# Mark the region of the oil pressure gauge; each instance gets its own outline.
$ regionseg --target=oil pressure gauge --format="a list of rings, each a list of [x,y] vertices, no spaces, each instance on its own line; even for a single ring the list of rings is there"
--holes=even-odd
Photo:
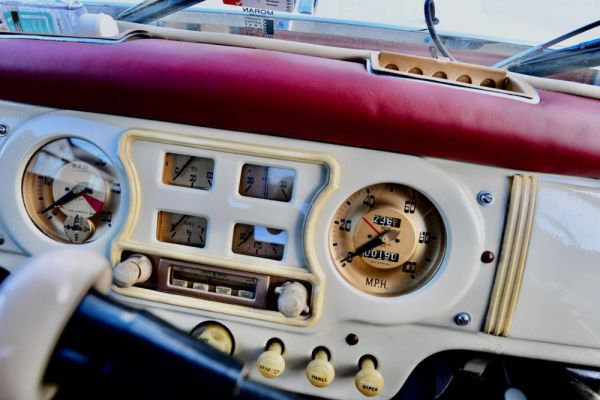
[[[63,138],[49,143],[36,152],[27,165],[22,186],[22,193],[26,209],[32,221],[46,235],[58,241],[70,243],[82,243],[94,240],[112,227],[112,223],[119,208],[121,193],[121,186],[117,179],[116,170],[106,155],[94,145],[84,140],[73,138]]]
[[[415,190],[403,185],[382,183],[362,189],[352,195],[339,207],[330,226],[329,235],[330,252],[337,270],[348,282],[361,291],[380,296],[394,296],[410,292],[422,286],[432,278],[439,268],[443,260],[446,242],[444,225],[440,214],[433,204],[423,195]]]

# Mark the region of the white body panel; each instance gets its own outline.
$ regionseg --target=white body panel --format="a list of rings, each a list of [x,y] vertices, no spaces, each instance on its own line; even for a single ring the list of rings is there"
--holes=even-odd
[[[600,348],[600,314],[597,309],[600,302],[600,186],[596,183],[595,187],[576,186],[544,182],[539,187],[538,197],[529,254],[519,301],[510,336],[533,340]]]

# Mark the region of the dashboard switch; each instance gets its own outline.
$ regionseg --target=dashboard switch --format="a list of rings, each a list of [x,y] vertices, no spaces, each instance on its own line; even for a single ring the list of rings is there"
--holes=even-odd
[[[355,384],[358,390],[365,396],[370,397],[377,396],[381,391],[384,385],[384,379],[381,373],[376,368],[376,361],[374,357],[370,356],[363,356],[359,362],[360,369],[355,378]]]
[[[234,346],[234,340],[232,335],[228,329],[220,323],[214,322],[205,322],[196,327],[191,333],[191,336],[204,343],[224,353],[229,355],[233,354]]]
[[[275,378],[281,375],[285,368],[285,361],[282,355],[283,351],[283,345],[279,340],[273,339],[268,343],[265,351],[257,358],[257,368],[262,375],[267,378]]]
[[[308,293],[306,288],[300,282],[285,282],[283,285],[276,288],[275,292],[278,296],[278,310],[285,316],[289,318],[297,318],[303,313],[308,313],[310,309],[307,303],[308,299]]]
[[[131,256],[127,259],[117,264],[113,269],[113,283],[117,286],[124,288],[130,287],[137,283],[142,283],[149,279],[152,273],[152,263],[145,255],[136,254]]]
[[[330,362],[330,354],[328,350],[322,347],[318,347],[313,353],[313,359],[307,366],[306,371],[306,375],[309,381],[313,386],[320,387],[326,387],[335,379],[335,371],[333,366]]]

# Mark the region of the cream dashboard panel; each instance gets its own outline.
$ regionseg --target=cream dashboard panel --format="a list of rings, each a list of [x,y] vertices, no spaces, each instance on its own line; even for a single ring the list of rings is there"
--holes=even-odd
[[[583,347],[572,347],[565,337],[554,338],[555,344],[513,338],[482,334],[499,259],[511,183],[515,171],[319,143],[85,113],[30,108],[24,113],[21,105],[0,102],[0,118],[16,116],[8,136],[0,143],[1,194],[0,228],[7,240],[0,248],[0,265],[14,271],[25,256],[72,244],[57,243],[39,231],[29,219],[21,197],[22,178],[27,162],[36,150],[55,139],[70,136],[91,141],[112,159],[122,186],[122,205],[110,229],[96,240],[78,246],[95,249],[116,263],[122,250],[153,252],[162,256],[245,271],[256,271],[309,282],[313,286],[310,315],[290,320],[275,312],[157,292],[137,287],[113,294],[122,301],[148,309],[187,331],[206,320],[220,321],[230,329],[236,340],[235,356],[249,364],[252,377],[280,388],[330,398],[362,398],[353,384],[359,358],[366,354],[374,355],[386,382],[379,398],[390,398],[396,394],[413,368],[428,355],[448,349],[465,349],[599,365],[595,352]],[[427,197],[437,207],[447,232],[446,249],[440,269],[425,286],[399,297],[376,297],[356,289],[338,274],[330,256],[328,230],[338,207],[357,190],[378,183],[396,183],[412,187]],[[290,202],[278,204],[240,196],[238,190],[241,168],[247,163],[277,166],[295,170],[299,189]],[[232,225],[239,222],[272,225],[289,233],[287,250],[281,262],[232,254]],[[215,159],[214,184],[208,192],[165,186],[160,178],[164,155],[170,151]],[[203,215],[208,218],[206,245],[202,250],[158,242],[156,236],[157,213],[162,210]],[[267,341],[275,336],[285,343],[286,372],[279,378],[267,381],[252,367]],[[316,346],[329,348],[337,377],[327,388],[315,388],[305,378],[305,368]],[[539,180],[596,187],[595,181],[539,175]],[[531,309],[517,307],[515,333],[519,333]],[[483,207],[476,199],[481,190],[494,194],[493,204]],[[453,318],[462,311],[471,315],[471,324],[458,327]],[[496,254],[496,261],[484,264],[480,257],[485,250]],[[350,332],[360,337],[359,343],[350,346],[345,339]]]

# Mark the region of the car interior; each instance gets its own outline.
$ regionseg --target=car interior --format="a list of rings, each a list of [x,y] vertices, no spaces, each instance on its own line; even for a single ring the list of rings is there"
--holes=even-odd
[[[426,29],[404,31],[404,40],[395,40],[389,27],[339,25],[340,34],[328,32],[337,24],[298,17],[313,1],[267,1],[264,7],[224,1],[236,14],[198,11],[185,1],[149,0],[137,5],[86,4],[87,11],[108,17],[117,29],[112,37],[10,31],[26,17],[13,10],[0,41],[0,399],[150,398],[263,399],[596,399],[600,397],[600,100],[600,44],[572,47],[557,49],[555,40],[539,47],[438,33],[432,0],[425,2]],[[280,2],[298,14],[283,14]]]

